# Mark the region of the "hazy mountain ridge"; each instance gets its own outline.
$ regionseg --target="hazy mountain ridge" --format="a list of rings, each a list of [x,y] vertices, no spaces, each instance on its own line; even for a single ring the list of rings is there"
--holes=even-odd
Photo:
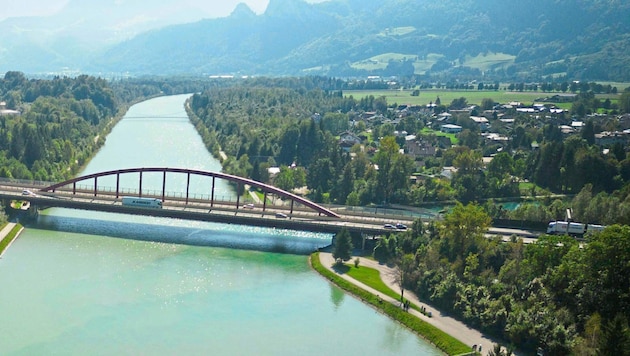
[[[89,72],[129,72],[133,74],[202,74],[287,75],[320,74],[338,76],[432,74],[446,77],[453,74],[534,80],[543,76],[567,76],[577,79],[630,81],[630,3],[619,0],[559,0],[552,2],[541,0],[446,0],[437,2],[424,0],[334,0],[313,5],[300,0],[271,0],[265,13],[258,16],[244,4],[239,5],[229,17],[204,20],[182,25],[174,25],[140,34],[87,59],[86,53],[74,57],[66,55],[61,44],[40,49],[54,63],[69,63]],[[1,57],[0,68],[6,65]]]

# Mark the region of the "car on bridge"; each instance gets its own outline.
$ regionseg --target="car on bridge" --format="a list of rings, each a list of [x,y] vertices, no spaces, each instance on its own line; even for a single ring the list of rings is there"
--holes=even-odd
[[[395,228],[397,227],[392,224],[386,223],[388,224],[384,224],[383,228],[388,229],[397,229]]]
[[[408,227],[404,224],[402,223],[398,223],[395,225],[396,229],[402,230],[406,230],[407,228]]]
[[[245,203],[242,207],[242,208],[247,209],[253,209],[255,208],[254,204],[250,203],[246,204]]]
[[[286,214],[279,212],[275,214],[275,217],[278,218],[288,218],[288,216]]]

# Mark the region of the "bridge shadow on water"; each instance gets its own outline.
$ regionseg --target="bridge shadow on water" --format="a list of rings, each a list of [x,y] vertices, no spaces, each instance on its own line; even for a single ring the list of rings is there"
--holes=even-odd
[[[268,252],[305,255],[331,244],[332,235],[278,229],[225,224],[189,222],[172,219],[156,219],[155,223],[141,222],[118,221],[51,215],[40,215],[36,221],[27,225],[33,228],[81,234],[103,236],[142,241],[199,246],[252,250]]]

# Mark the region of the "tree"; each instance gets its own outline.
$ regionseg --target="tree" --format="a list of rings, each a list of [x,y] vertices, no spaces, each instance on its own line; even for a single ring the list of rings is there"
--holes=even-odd
[[[395,283],[400,287],[401,295],[401,302],[404,302],[404,288],[406,281],[405,276],[413,272],[414,266],[414,256],[411,254],[403,254],[398,248],[395,264],[396,264],[395,275]]]
[[[341,259],[342,261],[346,261],[350,259],[352,255],[352,251],[353,247],[350,233],[347,228],[342,228],[339,232],[335,237],[335,239],[332,253],[334,260]]]
[[[622,356],[626,355],[630,355],[630,331],[628,327],[627,319],[622,314],[618,314],[604,326],[600,341],[600,343],[597,354],[602,356],[607,355],[618,355]]]
[[[299,141],[300,136],[300,132],[298,126],[290,126],[284,133],[280,141],[280,152],[278,158],[279,163],[287,165],[291,165],[296,158],[297,154],[297,145]]]
[[[630,113],[630,91],[626,91],[620,96],[618,104],[621,111],[626,113]]]
[[[459,258],[463,261],[469,252],[474,252],[476,244],[485,238],[484,236],[491,224],[491,219],[483,209],[483,208],[475,204],[469,204],[465,206],[458,202],[450,214],[446,214],[441,229],[441,235],[445,252],[451,262]]]
[[[489,98],[484,98],[483,100],[482,98],[481,106],[482,110],[492,110],[496,104],[493,99]]]
[[[581,137],[586,140],[589,145],[593,145],[595,142],[595,136],[594,125],[592,120],[588,120],[583,128],[581,133]]]

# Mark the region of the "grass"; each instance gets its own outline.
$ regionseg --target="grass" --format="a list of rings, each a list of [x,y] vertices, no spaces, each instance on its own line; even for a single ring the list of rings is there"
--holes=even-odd
[[[423,74],[433,66],[443,55],[431,53],[422,58],[417,55],[396,53],[385,53],[352,63],[350,67],[357,69],[370,71],[377,70],[381,70],[386,68],[390,61],[406,61],[410,60],[413,61],[414,71],[417,74]],[[397,32],[391,32],[400,35],[404,34],[403,32],[408,30],[411,28],[398,28]]]
[[[434,134],[437,136],[441,136],[448,137],[453,145],[457,145],[458,143],[458,139],[456,135],[456,134],[442,132],[433,130],[427,127],[424,127],[421,131],[421,133],[430,134]]]
[[[502,53],[493,53],[492,52],[485,54],[481,54],[481,53],[474,57],[467,56],[463,65],[467,67],[476,68],[482,71],[492,70],[498,67],[506,67],[509,65],[514,63],[516,56],[506,54]]]
[[[384,30],[378,35],[383,36],[385,37],[390,36],[402,36],[413,32],[416,31],[416,28],[412,26],[408,26],[404,27],[388,28]]]
[[[322,265],[319,258],[319,253],[315,252],[310,257],[310,261],[313,268],[324,277],[341,288],[359,298],[407,327],[433,344],[438,348],[449,355],[457,355],[470,352],[470,346],[463,343],[432,325],[403,310],[397,306],[389,303],[383,303],[379,297],[358,287],[352,283],[342,278]],[[358,267],[362,269],[366,267]]]
[[[480,105],[484,98],[488,98],[500,103],[506,103],[515,101],[527,104],[533,103],[537,98],[550,96],[554,93],[530,92],[518,92],[503,90],[493,91],[495,90],[456,90],[434,89],[421,90],[419,96],[411,96],[412,90],[390,90],[344,90],[345,97],[352,96],[356,99],[371,96],[378,97],[385,96],[389,105],[393,104],[426,105],[430,103],[434,103],[438,97],[443,105],[448,105],[455,99],[462,97],[466,98],[469,104],[475,104]]]
[[[378,291],[382,294],[390,297],[396,300],[400,300],[401,296],[398,292],[394,291],[387,286],[383,281],[378,270],[363,266],[354,267],[346,264],[346,268],[344,273],[364,284]],[[418,311],[422,312],[420,307],[412,303],[410,307]]]
[[[3,255],[2,254],[6,248],[16,237],[18,233],[22,228],[22,225],[18,224],[16,224],[12,230],[8,233],[0,243],[0,255]]]
[[[400,294],[390,289],[382,280],[379,271],[375,269],[363,266],[356,267],[347,265],[348,267],[346,274],[353,278],[378,291],[384,295],[386,295],[395,299],[400,299]]]

